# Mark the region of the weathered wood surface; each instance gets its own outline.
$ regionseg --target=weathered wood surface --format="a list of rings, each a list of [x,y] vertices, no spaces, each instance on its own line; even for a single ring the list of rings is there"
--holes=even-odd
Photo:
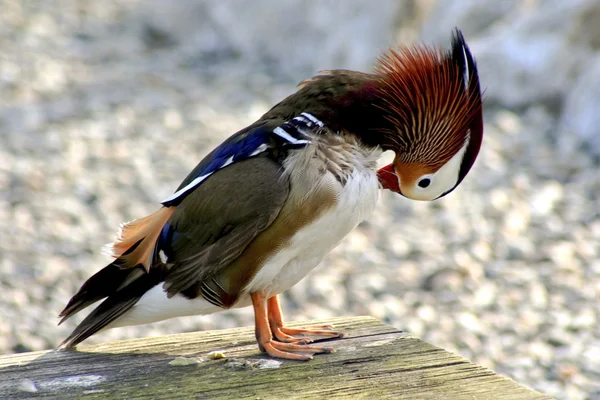
[[[334,354],[318,355],[309,362],[283,361],[276,369],[265,361],[270,359],[258,351],[252,328],[244,328],[192,333],[114,342],[93,346],[81,346],[78,351],[46,351],[0,356],[0,399],[293,399],[337,398],[354,399],[511,399],[544,399],[548,397],[528,389],[509,379],[395,329],[367,316],[309,322],[313,324],[331,323],[348,334],[345,338],[327,341],[327,345],[337,349]],[[202,362],[191,365],[170,365],[179,356],[204,358]],[[226,358],[212,359],[207,353],[221,350]]]

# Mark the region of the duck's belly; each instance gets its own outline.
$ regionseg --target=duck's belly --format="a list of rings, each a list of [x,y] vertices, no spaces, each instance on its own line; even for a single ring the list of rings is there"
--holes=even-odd
[[[268,297],[281,293],[297,283],[319,264],[326,255],[354,228],[372,213],[378,200],[379,192],[378,180],[374,172],[367,169],[354,171],[340,191],[336,205],[319,218],[295,233],[286,247],[275,254],[264,264],[244,290],[245,293],[266,290]],[[240,298],[240,303],[246,303]]]

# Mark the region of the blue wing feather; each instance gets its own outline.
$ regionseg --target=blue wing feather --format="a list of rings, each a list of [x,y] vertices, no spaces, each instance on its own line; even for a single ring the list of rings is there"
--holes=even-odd
[[[304,113],[297,117],[273,128],[266,127],[264,123],[260,125],[253,125],[231,136],[204,158],[185,179],[174,194],[162,201],[163,206],[177,206],[192,191],[213,173],[234,163],[257,155],[271,148],[288,149],[295,149],[304,147],[310,144],[310,139],[306,133],[306,129],[322,128],[323,124],[312,115]]]

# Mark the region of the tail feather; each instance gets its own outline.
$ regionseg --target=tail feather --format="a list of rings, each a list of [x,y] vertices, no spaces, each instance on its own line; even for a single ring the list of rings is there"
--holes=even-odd
[[[134,306],[141,296],[127,299],[118,303],[114,303],[114,299],[108,298],[89,314],[76,328],[60,345],[61,348],[71,348],[76,346],[83,341],[96,333],[117,319]]]
[[[94,303],[117,292],[124,282],[129,280],[129,275],[136,275],[140,272],[144,272],[142,268],[130,269],[121,269],[116,261],[110,264],[95,274],[86,281],[75,295],[70,300],[65,308],[58,316],[62,318],[59,325],[75,314]]]
[[[126,291],[118,291],[111,295],[92,311],[60,345],[60,347],[67,348],[71,348],[75,346],[112,323],[131,309],[148,290],[160,283],[161,279],[158,269],[149,274],[145,273],[139,278],[129,285]]]
[[[116,241],[106,247],[107,252],[114,257],[119,259],[121,268],[133,267],[141,264],[148,272],[151,266],[154,247],[163,226],[175,211],[175,207],[162,207],[161,209],[143,218],[138,219],[122,224]]]
[[[61,347],[72,347],[104,328],[131,309],[146,292],[163,280],[164,271],[159,264],[151,269],[156,242],[162,228],[174,211],[174,208],[163,207],[156,212],[144,218],[138,219],[123,225],[117,239],[110,247],[111,255],[117,259],[89,278],[70,300],[65,308],[58,316],[62,318],[59,325],[75,314],[101,299],[106,299],[84,319],[61,345]]]

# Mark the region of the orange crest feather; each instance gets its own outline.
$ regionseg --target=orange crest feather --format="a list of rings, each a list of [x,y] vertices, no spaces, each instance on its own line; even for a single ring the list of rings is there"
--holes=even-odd
[[[379,94],[383,100],[381,108],[389,122],[393,124],[395,131],[386,132],[399,150],[400,161],[408,163],[415,162],[427,165],[435,169],[446,163],[464,144],[469,124],[475,113],[480,112],[481,103],[479,90],[469,91],[465,90],[459,67],[441,50],[423,46],[403,47],[397,50],[391,49],[381,57],[375,71],[379,79]]]

